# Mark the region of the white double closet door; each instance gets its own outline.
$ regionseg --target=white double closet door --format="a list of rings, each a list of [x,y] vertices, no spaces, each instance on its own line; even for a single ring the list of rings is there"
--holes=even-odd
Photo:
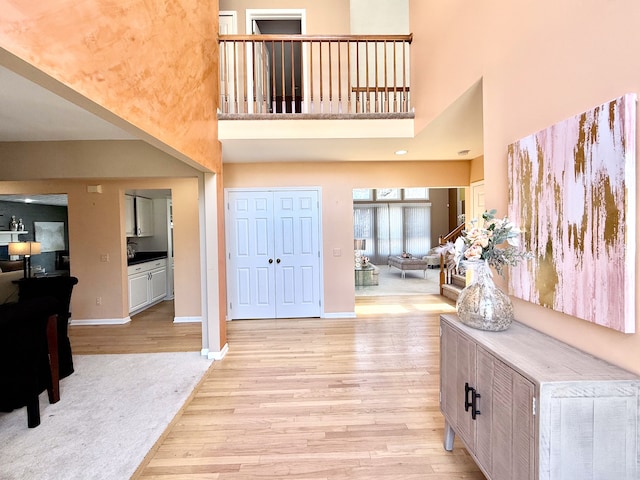
[[[317,190],[292,190],[240,191],[227,191],[227,251],[228,319],[296,318],[320,316],[320,262],[319,195]]]

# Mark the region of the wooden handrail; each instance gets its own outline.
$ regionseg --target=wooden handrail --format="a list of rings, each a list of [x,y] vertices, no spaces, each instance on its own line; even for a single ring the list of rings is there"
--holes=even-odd
[[[457,238],[461,236],[465,226],[464,222],[455,228],[447,234],[439,237],[439,245],[442,246],[450,242],[454,242]],[[440,256],[440,273],[439,277],[440,287],[440,295],[444,294],[443,293],[443,285],[445,285],[447,276],[445,273],[446,260],[442,253]]]
[[[464,222],[455,228],[450,232],[444,236],[439,236],[439,241],[440,245],[443,245],[450,241],[455,241],[462,233],[465,227],[465,226]]]
[[[270,34],[248,35],[240,35],[222,34],[218,36],[219,41],[256,41],[260,42],[267,41],[290,41],[313,42],[333,42],[358,41],[362,42],[367,41],[375,42],[398,41],[412,43],[413,34],[405,35],[314,35],[292,34]]]

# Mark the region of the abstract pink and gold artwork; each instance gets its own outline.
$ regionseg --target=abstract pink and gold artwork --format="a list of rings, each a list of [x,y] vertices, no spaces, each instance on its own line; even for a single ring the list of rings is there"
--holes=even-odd
[[[533,254],[533,258],[509,270],[510,293],[516,297],[625,333],[633,333],[635,329],[635,245],[636,225],[635,206],[636,94],[628,94],[556,124],[510,145],[508,149],[509,183],[509,218],[525,231],[523,249]]]

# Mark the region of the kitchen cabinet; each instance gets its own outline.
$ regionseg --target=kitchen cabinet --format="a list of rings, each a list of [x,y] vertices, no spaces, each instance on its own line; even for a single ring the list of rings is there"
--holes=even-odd
[[[144,237],[153,236],[154,232],[153,207],[153,202],[151,199],[143,197],[135,197],[136,223],[136,233],[138,237]]]
[[[635,453],[640,447],[640,377],[589,355],[517,322],[504,332],[486,332],[469,328],[458,321],[457,315],[441,315],[441,379],[440,402],[445,421],[444,449],[452,451],[455,434],[460,439],[489,480],[570,480],[581,478],[604,480],[637,479],[640,472],[640,461]]]
[[[154,235],[153,202],[151,199],[137,196],[125,195],[125,233],[127,237],[148,237]]]
[[[129,195],[125,195],[125,236],[130,237],[136,236],[135,223],[135,214],[134,197]]]
[[[167,268],[166,259],[161,259],[129,266],[128,271],[129,303],[129,313],[136,313],[164,299],[167,294]]]

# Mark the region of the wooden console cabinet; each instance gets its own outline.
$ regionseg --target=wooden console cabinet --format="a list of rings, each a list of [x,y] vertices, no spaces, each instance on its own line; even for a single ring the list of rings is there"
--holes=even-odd
[[[445,418],[444,448],[451,451],[457,434],[489,480],[637,480],[640,476],[640,377],[589,355],[517,322],[504,332],[486,332],[470,328],[459,322],[456,315],[441,315],[441,410]]]

